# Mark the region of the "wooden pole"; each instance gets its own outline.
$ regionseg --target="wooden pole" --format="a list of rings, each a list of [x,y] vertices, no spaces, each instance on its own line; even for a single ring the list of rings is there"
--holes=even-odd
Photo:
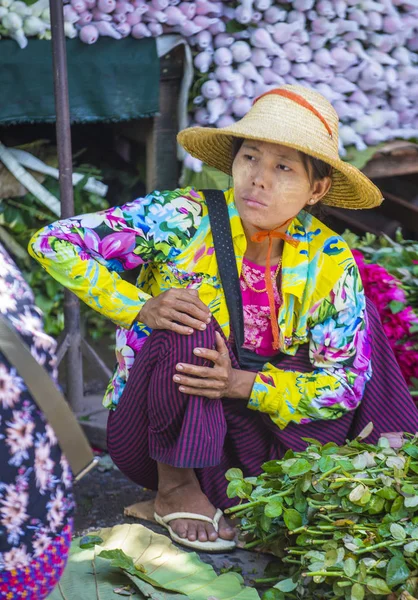
[[[50,4],[53,64],[55,103],[56,111],[56,131],[60,179],[61,217],[66,218],[74,216],[74,204],[72,180],[72,154],[67,67],[63,9],[63,0],[49,0]],[[65,336],[62,344],[66,360],[67,398],[74,412],[81,412],[84,408],[83,377],[80,325],[80,310],[78,298],[69,291],[65,290],[64,304]]]

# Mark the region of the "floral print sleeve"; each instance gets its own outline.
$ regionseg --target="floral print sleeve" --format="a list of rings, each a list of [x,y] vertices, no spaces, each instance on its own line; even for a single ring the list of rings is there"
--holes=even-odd
[[[29,251],[55,279],[73,292],[91,307],[126,329],[130,328],[142,306],[151,297],[120,277],[120,273],[148,262],[165,262],[172,259],[186,247],[199,225],[201,212],[201,197],[190,188],[166,192],[155,192],[124,205],[96,213],[87,214],[55,222],[36,233],[29,243]]]
[[[301,424],[320,419],[337,419],[347,412],[356,408],[361,401],[366,383],[371,378],[371,351],[363,287],[357,267],[353,265],[347,269],[326,298],[313,307],[309,319],[309,354],[314,370],[309,373],[282,370],[269,364],[257,375],[248,407],[269,414],[272,420],[283,430],[291,421]]]

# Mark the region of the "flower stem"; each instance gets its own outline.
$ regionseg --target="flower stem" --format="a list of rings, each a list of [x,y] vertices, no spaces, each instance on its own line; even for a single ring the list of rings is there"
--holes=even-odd
[[[366,553],[382,547],[397,546],[403,545],[408,542],[406,540],[395,542],[390,542],[386,541],[378,543],[379,544],[372,545],[365,548],[353,551],[353,554],[357,555]]]
[[[336,466],[322,474],[316,481],[312,482],[313,485],[315,485],[327,478],[329,475],[339,470],[342,467],[339,465],[337,466]]]
[[[276,583],[277,581],[278,583],[279,577],[271,577],[269,578],[262,578],[253,580],[254,583],[259,584]]]
[[[272,533],[267,536],[263,539],[260,538],[246,544],[245,543],[244,549],[250,549],[254,547],[256,547],[269,541],[277,537],[277,533]]]
[[[323,576],[324,577],[340,577],[340,579],[343,575],[342,571],[335,572],[325,571],[317,571],[315,572],[306,572],[302,573],[302,576],[305,577]]]

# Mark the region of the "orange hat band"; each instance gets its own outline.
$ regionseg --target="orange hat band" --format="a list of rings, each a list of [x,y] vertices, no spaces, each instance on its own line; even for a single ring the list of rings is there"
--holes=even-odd
[[[330,137],[332,138],[332,132],[331,128],[325,118],[308,102],[300,95],[286,89],[273,89],[261,95],[254,100],[253,105],[259,100],[264,97],[272,94],[281,96],[291,100],[295,102],[301,106],[307,109],[311,112],[318,118],[319,118],[324,125]]]

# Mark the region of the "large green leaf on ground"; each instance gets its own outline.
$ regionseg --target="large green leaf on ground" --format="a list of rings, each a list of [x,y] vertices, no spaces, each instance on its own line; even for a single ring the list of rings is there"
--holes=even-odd
[[[82,550],[78,548],[79,538],[73,541],[69,559],[64,573],[58,585],[49,597],[50,600],[117,600],[118,596],[113,590],[129,586],[130,582],[126,575],[119,569],[111,566],[110,562],[95,555],[95,548]],[[132,596],[132,600],[141,600],[145,597],[139,592]]]
[[[192,600],[205,600],[209,597],[215,597],[219,600],[260,600],[256,590],[244,586],[242,576],[232,572],[217,576],[211,565],[202,562],[196,553],[185,552],[174,546],[168,537],[157,534],[138,524],[127,524],[101,530],[95,534],[102,538],[103,542],[91,549],[79,549],[79,539],[74,540],[68,564],[59,586],[50,596],[51,600],[117,600],[115,589],[133,585],[139,591],[132,596],[133,600],[148,598],[155,600],[174,600],[184,598]],[[111,561],[99,557],[102,551],[106,557],[118,556],[117,560]],[[113,564],[121,564],[123,571]],[[123,553],[129,558],[124,562]],[[132,562],[136,569],[132,569]]]

